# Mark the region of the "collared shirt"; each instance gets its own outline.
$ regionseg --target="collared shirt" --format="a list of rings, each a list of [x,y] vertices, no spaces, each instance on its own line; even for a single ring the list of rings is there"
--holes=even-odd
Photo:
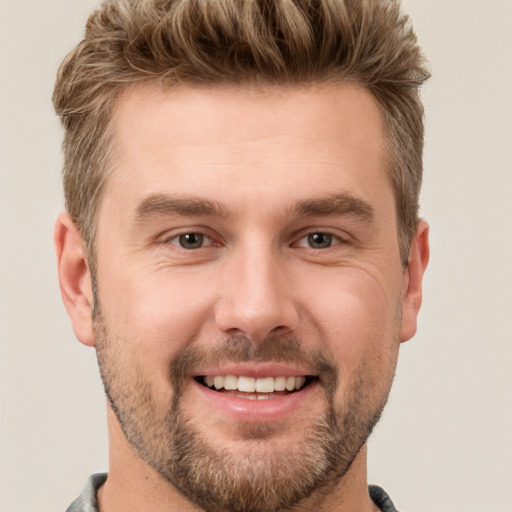
[[[66,512],[99,512],[97,501],[97,494],[98,490],[105,482],[107,478],[107,473],[99,473],[91,476],[88,480],[81,494],[68,508]],[[398,512],[390,498],[382,488],[370,484],[369,489],[370,497],[382,512]]]

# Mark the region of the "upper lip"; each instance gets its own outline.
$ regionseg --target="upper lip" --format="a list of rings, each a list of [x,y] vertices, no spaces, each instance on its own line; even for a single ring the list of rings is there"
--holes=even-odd
[[[201,376],[231,375],[238,376],[244,376],[258,378],[262,377],[297,376],[308,376],[315,375],[315,372],[287,364],[279,363],[251,363],[240,363],[226,364],[216,368],[206,367],[194,372],[194,377]]]

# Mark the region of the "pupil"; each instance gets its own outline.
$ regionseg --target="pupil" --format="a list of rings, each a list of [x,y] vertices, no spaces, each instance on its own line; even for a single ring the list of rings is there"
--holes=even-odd
[[[189,233],[187,234],[182,234],[179,238],[179,242],[182,247],[186,249],[193,249],[201,247],[204,239],[204,235],[197,233]]]
[[[330,234],[322,233],[316,233],[308,235],[308,241],[311,247],[316,248],[326,248],[331,246],[332,242],[332,237]]]

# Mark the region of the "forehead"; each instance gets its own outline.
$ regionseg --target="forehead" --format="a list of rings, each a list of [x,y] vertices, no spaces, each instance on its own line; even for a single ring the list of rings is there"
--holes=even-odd
[[[279,117],[293,115],[296,119],[313,120],[319,116],[323,117],[326,130],[339,127],[335,120],[337,114],[343,113],[346,118],[354,116],[360,119],[362,124],[381,116],[377,101],[369,91],[358,85],[340,82],[341,83],[310,84],[302,86],[249,86],[234,87],[226,85],[160,87],[156,84],[138,84],[123,91],[118,102],[117,115],[117,122],[123,125],[123,121],[133,115],[137,116],[141,111],[166,116],[171,110],[175,117],[192,122],[199,117],[204,118],[200,124],[201,128],[208,129],[210,125],[204,123],[204,119],[213,115],[217,116],[213,120],[215,127],[225,122],[235,122],[242,119],[248,130],[253,130],[259,125],[260,121],[278,127]],[[245,114],[252,111],[258,116],[248,119]],[[183,135],[188,135],[186,130]]]
[[[175,143],[194,143],[223,145],[238,143],[244,139],[252,139],[273,137],[288,138],[330,139],[334,134],[341,143],[362,143],[366,145],[380,144],[383,131],[383,124],[379,106],[373,95],[362,87],[346,84],[313,85],[301,87],[270,86],[266,88],[236,88],[224,86],[194,88],[182,86],[165,89],[150,84],[136,86],[127,90],[121,95],[114,121],[116,134],[122,138],[137,135],[146,135],[157,144],[165,137]],[[165,132],[159,129],[165,127]]]
[[[227,87],[193,88],[182,86],[164,90],[152,85],[137,86],[124,92],[120,99],[114,120],[114,150],[115,169],[107,184],[106,195],[117,189],[129,187],[139,194],[173,193],[195,194],[199,187],[204,195],[214,194],[218,196],[236,189],[241,199],[245,195],[253,197],[259,192],[269,199],[275,195],[283,199],[284,186],[294,184],[293,190],[307,195],[308,188],[325,188],[318,193],[324,193],[338,181],[340,188],[348,187],[358,195],[370,194],[386,182],[383,119],[375,98],[365,89],[349,85],[333,84],[298,88],[272,87],[260,89],[236,89]]]

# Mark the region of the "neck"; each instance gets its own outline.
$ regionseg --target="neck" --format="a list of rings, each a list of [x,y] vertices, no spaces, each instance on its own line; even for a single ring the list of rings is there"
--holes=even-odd
[[[109,475],[107,481],[99,490],[98,501],[100,512],[120,512],[128,510],[150,512],[201,512],[202,510],[187,499],[145,462],[134,454],[121,429],[113,411],[108,407],[109,444]],[[322,489],[300,504],[296,509],[302,512],[340,512],[357,510],[359,512],[374,512],[378,510],[369,497],[367,485],[367,472],[366,465],[367,451],[365,445],[359,452],[350,468],[341,479],[331,486]]]

